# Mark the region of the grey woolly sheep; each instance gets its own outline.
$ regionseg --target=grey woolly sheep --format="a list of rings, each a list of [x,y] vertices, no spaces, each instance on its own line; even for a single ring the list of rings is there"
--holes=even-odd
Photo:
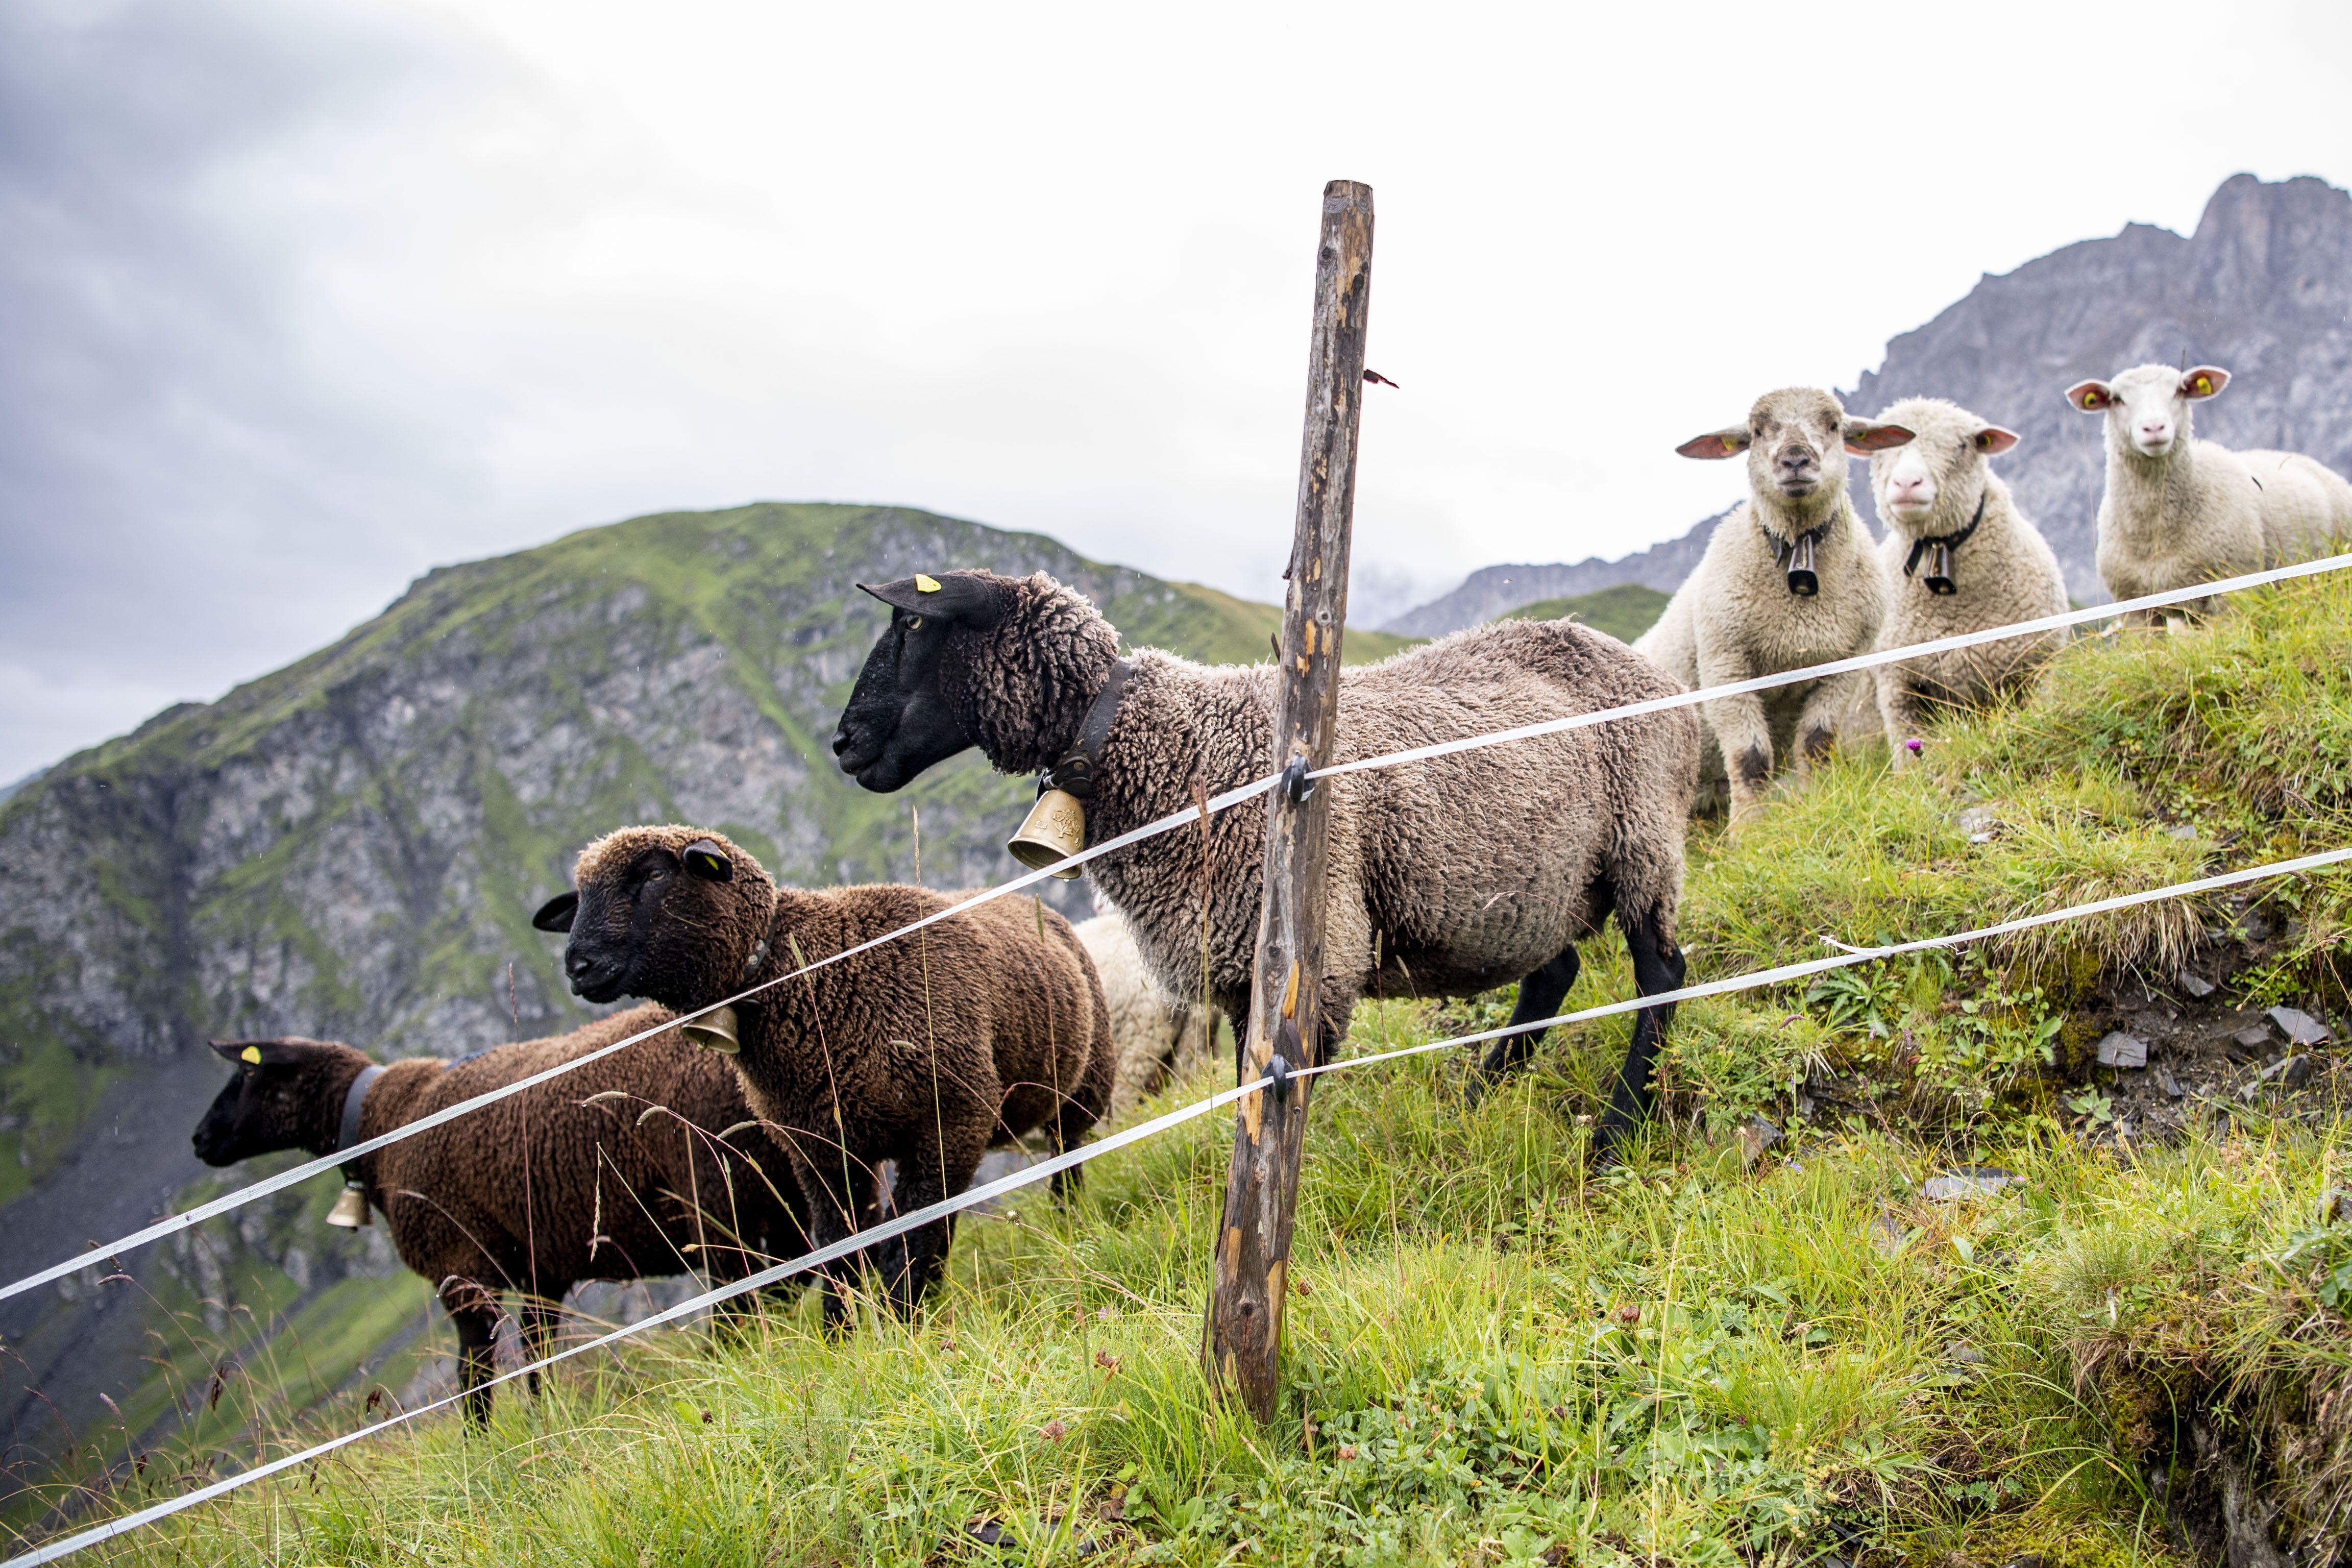
[[[2018,436],[1943,399],[1912,397],[1881,411],[1880,420],[1915,431],[1914,441],[1874,455],[1869,467],[1879,515],[1889,526],[1879,557],[1887,605],[1878,644],[1896,647],[2054,615],[2069,608],[2063,575],[2047,541],[2020,510],[1988,460],[2015,447]],[[1874,671],[1880,716],[1897,767],[1909,761],[1905,741],[1921,732],[1930,705],[1967,704],[2021,690],[2064,640],[2063,632],[2047,632],[1881,667]]]
[[[2208,364],[2183,370],[2145,363],[2122,372],[2107,382],[2086,380],[2067,389],[2067,401],[2081,411],[2103,414],[2106,452],[2105,484],[2097,515],[2097,566],[2102,581],[2117,599],[2126,599],[2255,571],[2263,565],[2307,559],[2352,535],[2352,483],[2306,456],[2271,450],[2233,451],[2192,435],[2192,404],[2219,395],[2231,380],[2229,372]],[[2183,611],[2210,610],[2212,601],[2188,601]],[[2159,617],[2150,611],[2135,618],[2149,624]]]
[[[757,1125],[734,1072],[667,1030],[602,1060],[359,1158],[352,1166],[372,1210],[382,1213],[401,1261],[435,1287],[457,1330],[466,1410],[477,1423],[488,1417],[495,1332],[503,1292],[520,1296],[523,1340],[534,1361],[543,1352],[565,1293],[576,1281],[632,1279],[704,1269],[715,1281],[731,1281],[807,1248],[786,1152]],[[554,1037],[499,1047],[452,1064],[430,1057],[394,1062],[361,1086],[373,1064],[351,1046],[294,1037],[212,1042],[236,1072],[208,1110],[192,1140],[198,1157],[215,1167],[296,1147],[321,1156],[668,1021],[665,1008],[643,1005]],[[344,1140],[345,1112],[355,1087],[360,1098],[355,1132]]]
[[[1076,922],[1073,931],[1091,957],[1103,986],[1118,1061],[1108,1116],[1123,1115],[1173,1078],[1189,1071],[1206,1055],[1218,1021],[1215,1008],[1171,996],[1151,974],[1126,920],[1114,911]]]
[[[789,1150],[819,1247],[847,1238],[874,1203],[879,1166],[895,1162],[895,1206],[914,1211],[966,1190],[985,1149],[1042,1128],[1057,1151],[1075,1145],[1107,1108],[1116,1064],[1101,984],[1067,921],[1035,900],[1006,899],[765,990],[734,1007],[739,1035],[734,1064],[755,1110]],[[778,888],[754,857],[705,829],[672,826],[624,828],[586,847],[576,864],[577,893],[554,900],[535,917],[543,928],[569,930],[565,965],[574,993],[594,1002],[634,994],[691,1013],[768,977],[843,952],[961,901],[917,887],[877,885],[813,890]],[[910,1312],[944,1262],[954,1227],[951,1215],[876,1249],[894,1307]],[[847,1261],[828,1266],[827,1322],[837,1329],[849,1318],[853,1268]]]
[[[1515,1022],[1552,1016],[1578,972],[1576,947],[1615,911],[1643,995],[1678,987],[1685,966],[1675,940],[1685,828],[1698,757],[1696,718],[1678,710],[1413,764],[1329,777],[1328,893],[1315,1029],[1300,1048],[1317,1061],[1334,1052],[1360,994],[1463,996],[1521,980]],[[1000,772],[1028,772],[1065,763],[1117,666],[1123,679],[1091,772],[1086,835],[1096,843],[1190,806],[1197,780],[1218,791],[1272,772],[1270,730],[1277,676],[1270,666],[1209,668],[1150,648],[1118,661],[1118,633],[1082,595],[1042,574],[1021,580],[961,570],[866,588],[896,612],[861,671],[834,742],[842,767],[869,790],[894,791],[926,768],[975,744]],[[1358,758],[1670,694],[1674,685],[1617,640],[1572,622],[1509,621],[1472,629],[1340,676],[1335,759]],[[1267,809],[1263,795],[1216,815],[1207,829],[1161,835],[1090,863],[1100,890],[1128,919],[1149,967],[1171,994],[1197,993],[1206,902],[1209,998],[1246,1034]],[[1641,1011],[1600,1138],[1605,1152],[1648,1110],[1652,1063],[1672,1013],[1663,1005]],[[1489,1078],[1518,1065],[1536,1042],[1523,1035],[1498,1043],[1485,1062]]]
[[[1885,592],[1867,533],[1847,495],[1844,453],[1869,456],[1911,440],[1903,427],[1847,416],[1832,394],[1790,387],[1758,398],[1746,424],[1694,438],[1676,448],[1685,457],[1716,460],[1747,453],[1750,496],[1716,527],[1705,555],[1634,648],[1689,689],[1722,685],[1862,654],[1874,647],[1884,614]],[[1860,672],[1713,700],[1704,705],[1706,747],[1702,765],[1706,784],[1728,787],[1731,825],[1738,828],[1759,808],[1777,763],[1792,758],[1801,775],[1832,746],[1843,722],[1870,685]]]

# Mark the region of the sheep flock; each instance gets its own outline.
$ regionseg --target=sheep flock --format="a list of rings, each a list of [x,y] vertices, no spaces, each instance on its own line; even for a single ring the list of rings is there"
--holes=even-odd
[[[469,1066],[373,1065],[351,1047],[293,1039],[223,1043],[236,1073],[195,1139],[214,1164],[299,1146],[320,1154],[562,1058],[786,977],[734,1005],[484,1113],[355,1160],[346,1173],[460,1325],[467,1386],[485,1375],[502,1296],[516,1295],[536,1345],[574,1280],[698,1270],[722,1280],[965,1190],[990,1146],[1071,1147],[1208,1053],[1221,1014],[1244,1047],[1268,805],[1261,795],[1191,830],[1144,840],[1090,863],[1101,915],[1074,927],[1033,899],[998,899],[865,952],[847,951],[971,897],[897,885],[795,890],[710,827],[619,826],[579,853],[575,879],[535,921],[566,938],[564,973],[583,999],[645,1004],[559,1039],[499,1048]],[[1516,1025],[1552,1017],[1580,970],[1579,947],[1614,919],[1644,998],[1684,984],[1676,925],[1688,818],[1722,803],[1736,833],[1838,746],[1884,742],[1902,767],[1943,712],[2021,694],[2063,637],[2051,632],[1331,780],[1325,946],[1302,1054],[1329,1060],[1365,995],[1465,996],[1517,984]],[[1744,460],[1748,488],[1653,628],[1631,647],[1573,621],[1491,623],[1340,674],[1338,759],[1369,756],[1791,670],[2064,612],[2069,600],[2051,548],[1994,468],[2019,436],[1947,400],[1910,396],[1864,419],[1821,388],[1784,388],[1757,398],[1745,420],[1682,443],[1685,458]],[[839,719],[838,765],[866,789],[890,792],[963,750],[1081,797],[1092,844],[1268,773],[1277,671],[1133,650],[1086,597],[1044,575],[1015,578],[941,566],[867,590],[890,611]],[[2339,548],[2352,534],[2352,484],[2305,456],[2229,449],[2191,435],[2191,409],[2228,385],[2221,367],[2140,365],[2063,390],[2070,406],[2103,417],[2106,479],[2096,519],[2098,574],[2116,598],[2184,587]],[[825,1323],[845,1332],[859,1293],[910,1315],[944,1268],[953,1225],[937,1221],[824,1269]],[[1644,1005],[1592,1145],[1602,1161],[1643,1119],[1673,1005]],[[1542,1037],[1532,1030],[1493,1045],[1471,1093],[1523,1066]],[[1874,540],[1848,489],[1847,458],[1863,457],[1884,538]],[[2176,632],[2215,606],[2202,601],[2162,622]]]

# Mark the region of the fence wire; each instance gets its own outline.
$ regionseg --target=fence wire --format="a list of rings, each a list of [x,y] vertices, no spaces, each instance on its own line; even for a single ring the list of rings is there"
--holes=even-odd
[[[1598,1005],[1547,1018],[1301,1068],[1293,1078],[1326,1075],[1665,1005],[1784,984],[1826,972],[1919,952],[1950,948],[2113,910],[2352,862],[2352,846],[2023,917],[1958,933],[1866,948],[1844,947],[1836,954]],[[1165,1131],[1274,1086],[1272,1078],[1262,1077],[850,1236],[833,1244],[695,1296],[663,1311],[494,1376],[478,1387],[488,1389],[530,1375],[746,1293],[829,1264],[930,1223],[1028,1186]],[[463,1390],[0,1562],[0,1568],[37,1568],[325,1457],[359,1441],[462,1402]]]

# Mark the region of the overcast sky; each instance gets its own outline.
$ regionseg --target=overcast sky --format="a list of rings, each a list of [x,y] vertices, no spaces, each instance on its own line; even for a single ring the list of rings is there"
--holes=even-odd
[[[1402,385],[1368,402],[1358,512],[1359,622],[1430,597],[1489,562],[1614,556],[1678,532],[1733,495],[1737,474],[1671,453],[1780,384],[1845,384],[1979,277],[2137,219],[2188,231],[2214,186],[2237,170],[2352,184],[2352,5],[2284,5],[1393,7],[609,5],[583,0],[6,0],[0,36],[0,782],[299,656],[379,610],[420,572],[652,510],[773,499],[894,501],[1056,535],[1088,553],[1273,600],[1288,545],[1318,191],[1333,176],[1370,182],[1378,205],[1370,363]]]

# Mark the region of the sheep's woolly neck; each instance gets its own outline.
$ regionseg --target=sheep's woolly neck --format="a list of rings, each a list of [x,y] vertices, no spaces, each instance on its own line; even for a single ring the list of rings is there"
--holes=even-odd
[[[1820,530],[1825,543],[1842,524],[1850,526],[1843,474],[1839,474],[1835,484],[1824,483],[1815,494],[1799,500],[1790,499],[1769,488],[1751,488],[1752,513],[1759,528],[1783,547],[1801,535]]]
[[[2144,455],[2134,447],[2120,420],[2111,417],[2105,421],[2107,442],[2106,492],[2116,527],[2123,538],[2154,543],[2186,531],[2186,520],[2194,513],[2200,488],[2197,448],[2201,445],[2193,434],[2193,406],[2183,403],[2179,414],[2179,429],[2169,448],[2160,456]]]
[[[1085,714],[1118,658],[1118,632],[1085,597],[1041,573],[1003,584],[1001,616],[989,628],[958,631],[958,648],[944,675],[942,691],[960,723],[998,771],[1032,773],[1049,766],[1075,745]]]

